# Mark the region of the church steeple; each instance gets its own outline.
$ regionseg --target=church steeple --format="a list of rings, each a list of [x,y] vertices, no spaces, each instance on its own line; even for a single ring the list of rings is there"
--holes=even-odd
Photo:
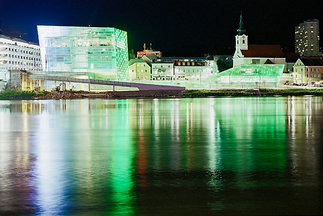
[[[242,64],[244,56],[242,51],[247,50],[248,50],[248,37],[245,33],[246,31],[244,27],[244,24],[242,20],[242,12],[240,15],[239,29],[237,29],[237,33],[238,33],[235,37],[235,52],[233,58],[233,66],[237,66]]]
[[[242,20],[242,13],[241,11],[240,16],[239,29],[237,29],[238,35],[241,35],[245,33],[246,31],[244,27],[244,24]]]

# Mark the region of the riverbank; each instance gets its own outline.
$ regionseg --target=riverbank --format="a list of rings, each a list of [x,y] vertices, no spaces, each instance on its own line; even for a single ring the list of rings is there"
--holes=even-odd
[[[10,89],[6,90],[0,91],[0,100],[20,100],[37,99],[46,96],[47,93],[48,95],[48,92],[44,91],[25,91],[13,89]]]
[[[45,99],[71,99],[92,98],[90,99],[99,98],[107,99],[110,98],[181,98],[200,97],[233,96],[274,96],[278,95],[285,96],[293,96],[312,95],[323,96],[323,88],[308,88],[306,89],[230,89],[208,90],[196,90],[174,91],[119,91],[99,92],[77,91],[64,91],[38,92],[32,91],[10,90],[0,91],[0,99],[7,100],[12,100]]]
[[[45,99],[66,99],[89,98],[184,98],[197,97],[236,96],[274,96],[278,95],[287,96],[318,95],[323,96],[323,89],[318,89],[240,89],[234,90],[230,89],[214,90],[196,90],[174,91],[132,91],[98,92],[75,91],[55,92],[50,92],[45,96],[40,98]]]
[[[319,95],[323,96],[323,89],[321,88],[302,89],[298,88],[290,89],[291,88],[287,88],[285,89],[232,89],[210,90],[187,90],[183,92],[183,97],[200,97],[221,96],[274,96],[278,95],[285,96],[292,96],[313,95]]]

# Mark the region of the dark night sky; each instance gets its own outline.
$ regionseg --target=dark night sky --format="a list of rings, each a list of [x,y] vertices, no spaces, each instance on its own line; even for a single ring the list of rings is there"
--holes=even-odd
[[[120,28],[128,32],[129,49],[142,49],[142,44],[152,42],[154,49],[163,51],[164,56],[201,56],[206,53],[213,54],[233,54],[234,48],[234,37],[238,26],[240,10],[242,11],[250,44],[280,44],[287,51],[294,51],[294,26],[307,19],[317,18],[321,21],[320,28],[322,33],[323,13],[323,0],[292,0],[288,1],[280,0],[243,0],[239,1],[227,0],[210,0],[164,1],[144,0],[138,1],[122,0],[21,0],[0,0],[0,22],[4,34],[12,36],[22,35],[22,38],[34,42],[38,42],[36,24],[51,25],[104,26]]]

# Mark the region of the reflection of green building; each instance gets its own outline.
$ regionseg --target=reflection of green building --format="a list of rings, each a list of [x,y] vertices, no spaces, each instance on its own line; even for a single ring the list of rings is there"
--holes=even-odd
[[[103,27],[75,27],[53,26],[38,26],[38,32],[41,49],[41,55],[44,71],[85,72],[104,78],[111,79],[126,80],[128,76],[127,74],[128,66],[128,55],[127,32],[115,28]]]
[[[216,83],[218,84],[241,87],[246,86],[278,86],[284,69],[284,65],[278,64],[257,64],[253,65],[243,65],[237,66],[225,71],[218,74],[214,78]]]

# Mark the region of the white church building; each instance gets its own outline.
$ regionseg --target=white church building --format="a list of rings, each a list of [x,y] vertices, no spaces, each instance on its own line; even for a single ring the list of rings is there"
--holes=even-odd
[[[248,45],[248,37],[245,33],[246,31],[242,19],[242,13],[240,17],[239,29],[237,29],[237,33],[238,33],[235,37],[235,52],[233,58],[233,68],[240,65],[261,64],[286,64],[286,59],[284,54],[280,45]]]

